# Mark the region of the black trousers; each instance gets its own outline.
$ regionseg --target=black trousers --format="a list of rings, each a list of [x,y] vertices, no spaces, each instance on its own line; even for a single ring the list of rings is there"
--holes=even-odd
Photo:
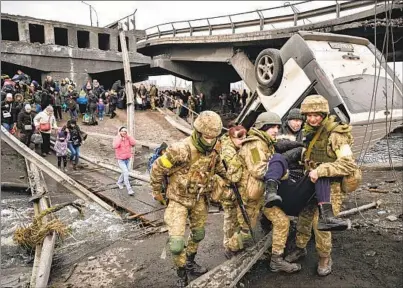
[[[309,177],[310,176],[306,175],[296,181],[291,179],[285,180],[280,183],[278,191],[278,195],[282,197],[282,202],[279,206],[284,212],[286,214],[290,216],[298,216],[303,209],[312,199],[316,200],[315,195],[315,184],[311,182]]]
[[[43,141],[43,143],[41,145],[41,151],[42,153],[46,153],[46,154],[50,152],[50,133],[45,133],[41,132],[42,137]]]
[[[55,118],[58,119],[62,120],[62,107],[60,106],[54,106],[54,110]]]
[[[31,142],[31,138],[33,133],[32,131],[30,132],[25,131],[24,134],[22,131],[20,134],[20,141],[26,145],[28,147],[30,146]]]
[[[58,168],[59,168],[61,167],[61,163],[63,159],[63,167],[66,167],[67,165],[67,156],[57,156],[58,162]]]

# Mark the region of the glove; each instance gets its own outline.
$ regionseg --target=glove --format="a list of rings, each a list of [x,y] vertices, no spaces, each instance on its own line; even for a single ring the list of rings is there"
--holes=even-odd
[[[158,201],[160,204],[166,206],[167,204],[165,199],[164,199],[162,194],[161,193],[155,194],[153,192],[153,196],[154,200]]]

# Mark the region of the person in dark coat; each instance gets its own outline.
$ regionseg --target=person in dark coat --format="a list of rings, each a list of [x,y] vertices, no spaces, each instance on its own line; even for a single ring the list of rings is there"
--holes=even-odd
[[[32,110],[32,106],[29,104],[25,104],[24,109],[18,114],[17,121],[17,127],[20,131],[20,141],[24,143],[25,145],[29,147],[31,142],[31,138],[35,130],[34,119],[36,115],[35,111]]]

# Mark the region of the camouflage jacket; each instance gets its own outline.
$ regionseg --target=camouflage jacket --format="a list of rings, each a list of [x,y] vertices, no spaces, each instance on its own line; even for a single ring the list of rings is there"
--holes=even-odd
[[[310,159],[325,159],[328,161],[321,161],[316,168],[318,173],[318,177],[339,177],[351,175],[358,167],[354,159],[351,147],[353,144],[353,138],[351,134],[352,127],[348,124],[336,123],[334,116],[330,116],[323,124],[325,126],[321,133],[321,134],[313,147]],[[303,163],[306,159],[306,153],[303,153]],[[304,128],[306,134],[307,125]]]
[[[234,194],[229,182],[230,181],[233,183],[237,183],[241,180],[243,169],[243,163],[238,154],[237,149],[232,141],[227,134],[221,137],[221,143],[220,158],[225,161],[227,166],[226,177],[228,179],[223,179],[216,174],[214,180],[214,185],[211,197],[212,200],[217,202],[220,201],[224,205],[233,205],[235,198]]]
[[[227,179],[233,183],[237,183],[241,180],[243,169],[243,163],[238,154],[235,146],[229,136],[225,135],[221,139],[221,149],[220,154],[221,158],[226,162],[227,166]]]
[[[272,155],[275,153],[274,146],[275,141],[269,137],[266,133],[253,128],[252,127],[248,134],[248,138],[244,142],[239,152],[240,158],[243,160],[245,169],[244,170],[239,185],[240,192],[243,198],[254,200],[258,200],[264,195],[264,176],[267,170],[269,161]]]
[[[202,196],[209,193],[211,189],[211,181],[215,172],[225,179],[226,175],[225,168],[221,162],[220,157],[215,150],[207,154],[200,153],[192,143],[191,136],[179,142],[174,144],[166,149],[168,150],[154,162],[150,176],[152,190],[154,196],[161,193],[165,174],[168,178],[168,182],[166,194],[167,198],[177,202],[189,208],[193,207],[198,199]],[[215,157],[215,163],[211,160]]]

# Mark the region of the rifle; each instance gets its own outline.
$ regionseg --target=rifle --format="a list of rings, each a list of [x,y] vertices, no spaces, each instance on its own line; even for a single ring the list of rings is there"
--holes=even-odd
[[[235,195],[244,220],[248,226],[250,232],[253,240],[255,244],[257,244],[256,239],[254,233],[252,229],[250,220],[245,208],[242,198],[237,187],[234,183],[230,182],[231,189],[232,189]],[[228,168],[226,163],[224,159],[222,159],[222,162],[226,171],[228,171]]]

